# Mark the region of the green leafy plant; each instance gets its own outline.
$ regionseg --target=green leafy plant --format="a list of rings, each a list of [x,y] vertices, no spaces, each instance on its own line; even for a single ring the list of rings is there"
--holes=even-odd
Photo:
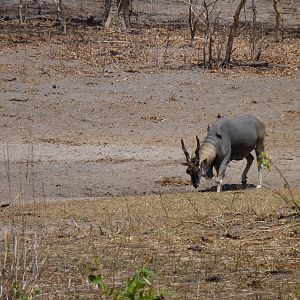
[[[291,299],[295,300],[299,300],[300,298],[300,288],[295,289],[291,294],[290,293]]]
[[[133,278],[128,278],[126,285],[123,289],[108,288],[103,279],[101,275],[89,275],[88,280],[91,283],[97,285],[103,296],[111,297],[111,299],[116,300],[160,300],[165,299],[166,292],[161,292],[157,291],[153,288],[152,284],[148,278],[150,276],[155,276],[156,274],[154,271],[144,268],[135,274]]]
[[[268,169],[270,172],[271,168],[271,161],[270,157],[265,153],[267,152],[263,152],[260,154],[260,158],[262,162],[262,165]]]

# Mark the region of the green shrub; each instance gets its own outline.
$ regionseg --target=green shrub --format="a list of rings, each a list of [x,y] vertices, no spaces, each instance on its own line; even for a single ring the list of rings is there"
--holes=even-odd
[[[143,268],[143,269],[135,274],[133,278],[128,278],[126,285],[123,289],[110,288],[105,284],[101,275],[89,275],[88,279],[90,283],[97,285],[103,296],[111,297],[111,299],[116,300],[160,300],[165,299],[164,295],[167,293],[157,291],[153,288],[152,284],[147,277],[151,276],[155,276],[157,274],[153,271],[148,269]]]

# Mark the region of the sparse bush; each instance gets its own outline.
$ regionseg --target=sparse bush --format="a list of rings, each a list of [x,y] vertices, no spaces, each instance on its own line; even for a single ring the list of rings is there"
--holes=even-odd
[[[272,162],[269,156],[264,152],[263,152],[260,157],[262,160],[262,165],[264,166],[270,171],[272,166],[276,171],[277,171],[284,182],[284,187],[289,190],[288,191],[290,196],[289,198],[283,195],[278,191],[274,191],[279,195],[288,203],[292,203],[292,204],[295,208],[296,209],[298,214],[300,215],[300,199],[298,198],[296,199],[294,195],[286,178],[279,168],[273,163]]]

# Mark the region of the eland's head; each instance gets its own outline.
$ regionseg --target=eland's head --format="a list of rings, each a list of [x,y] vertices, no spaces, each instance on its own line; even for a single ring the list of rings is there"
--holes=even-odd
[[[205,167],[207,160],[208,159],[204,159],[202,162],[200,159],[200,153],[199,155],[200,149],[200,142],[198,136],[196,136],[197,144],[194,155],[191,157],[186,148],[183,139],[181,139],[181,141],[182,149],[186,157],[186,163],[183,164],[187,166],[187,168],[186,173],[190,175],[191,176],[191,180],[194,187],[195,188],[197,188],[200,182],[201,177],[203,174],[203,170]]]

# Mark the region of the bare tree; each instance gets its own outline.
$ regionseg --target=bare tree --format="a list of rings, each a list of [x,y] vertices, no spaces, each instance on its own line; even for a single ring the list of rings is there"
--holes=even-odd
[[[250,55],[252,62],[256,60],[256,62],[260,60],[263,48],[265,35],[265,29],[262,25],[262,27],[260,31],[259,30],[256,18],[257,18],[257,8],[255,2],[255,0],[252,0],[251,8],[252,12],[252,18],[250,34]]]
[[[56,6],[57,18],[62,28],[63,33],[66,34],[66,28],[65,11],[63,5],[63,0],[52,0],[55,6]],[[18,10],[20,22],[23,23],[26,19],[28,16],[28,1],[26,0],[19,0],[19,8]],[[35,2],[39,4],[38,12],[40,15],[41,11],[41,3],[40,5],[41,0],[36,0]],[[23,12],[24,10],[25,14],[23,16]]]
[[[246,0],[241,0],[235,12],[233,19],[233,21],[230,26],[230,30],[228,36],[226,51],[225,56],[223,63],[223,66],[225,66],[229,64],[230,63],[233,46],[233,44],[236,33],[239,23],[239,21],[240,13],[244,6],[246,2]]]
[[[18,11],[19,17],[20,22],[23,23],[24,21],[24,17],[23,12],[25,9],[25,20],[27,17],[27,13],[28,15],[27,8],[28,8],[27,4],[27,0],[20,0],[19,3]]]
[[[213,13],[216,6],[218,0],[214,0],[210,1],[202,0],[201,4],[197,5],[197,0],[189,0],[189,2],[183,1],[189,5],[189,21],[191,40],[192,44],[194,42],[196,30],[198,26],[199,22],[203,25],[205,36],[204,42],[202,50],[203,56],[203,63],[204,67],[211,68],[212,65],[213,53],[214,36],[216,31],[216,28],[218,23],[219,13],[216,17]]]
[[[205,40],[203,48],[203,58],[204,66],[211,70],[212,64],[212,49],[214,41],[214,36],[216,29],[218,21],[218,16],[214,18],[211,18],[211,14],[213,13],[215,6],[218,0],[215,0],[209,3],[208,4],[205,0],[203,2],[203,6],[204,10],[203,12],[205,27]]]
[[[131,4],[131,0],[105,0],[106,11],[105,14],[107,14],[107,20],[105,15],[106,22],[105,20],[105,27],[109,27],[113,24],[117,23],[119,19],[120,20],[122,24],[123,29],[125,30],[131,27],[130,18],[129,20],[129,15]]]
[[[189,3],[189,25],[190,31],[191,43],[193,43],[195,38],[196,31],[198,22],[199,22],[199,18],[196,12],[195,11],[195,7],[197,3],[197,0],[189,0],[188,5]]]
[[[66,25],[65,12],[63,4],[63,0],[53,0],[54,4],[56,5],[57,17],[57,18],[59,22],[62,27],[62,30],[65,35],[67,32]]]
[[[224,7],[228,4],[224,1],[212,0],[180,0],[188,5],[188,17],[191,43],[194,44],[196,36],[197,30],[204,32],[204,40],[202,50],[204,68],[212,68],[212,64],[216,61],[221,62],[221,66],[225,67],[232,63],[232,54],[234,51],[234,44],[235,38],[244,32],[242,30],[248,26],[247,17],[250,8],[251,17],[250,26],[244,33],[250,34],[249,44],[251,61],[249,62],[246,61],[234,62],[235,65],[258,67],[266,67],[270,64],[266,61],[261,61],[262,52],[265,48],[266,39],[264,26],[257,22],[258,9],[255,0],[251,0],[249,7],[246,7],[247,0],[231,0],[230,2],[236,4],[236,9],[235,9],[232,21],[228,27],[219,24],[220,14],[216,16],[215,10],[220,7]],[[278,0],[272,0],[274,15],[275,13],[275,22],[274,35],[277,42],[283,39],[283,32],[282,1]],[[245,15],[245,25],[240,28],[240,16],[243,10]],[[228,34],[223,34],[225,29]]]
[[[256,0],[252,0],[251,11],[252,9],[252,29],[250,33],[250,49],[251,59],[254,60],[255,53],[256,47],[256,31],[257,21],[256,23],[257,11],[255,1]]]
[[[280,38],[280,22],[282,19],[281,14],[278,8],[278,0],[273,0],[273,6],[275,14],[275,41],[278,42],[279,42]]]

